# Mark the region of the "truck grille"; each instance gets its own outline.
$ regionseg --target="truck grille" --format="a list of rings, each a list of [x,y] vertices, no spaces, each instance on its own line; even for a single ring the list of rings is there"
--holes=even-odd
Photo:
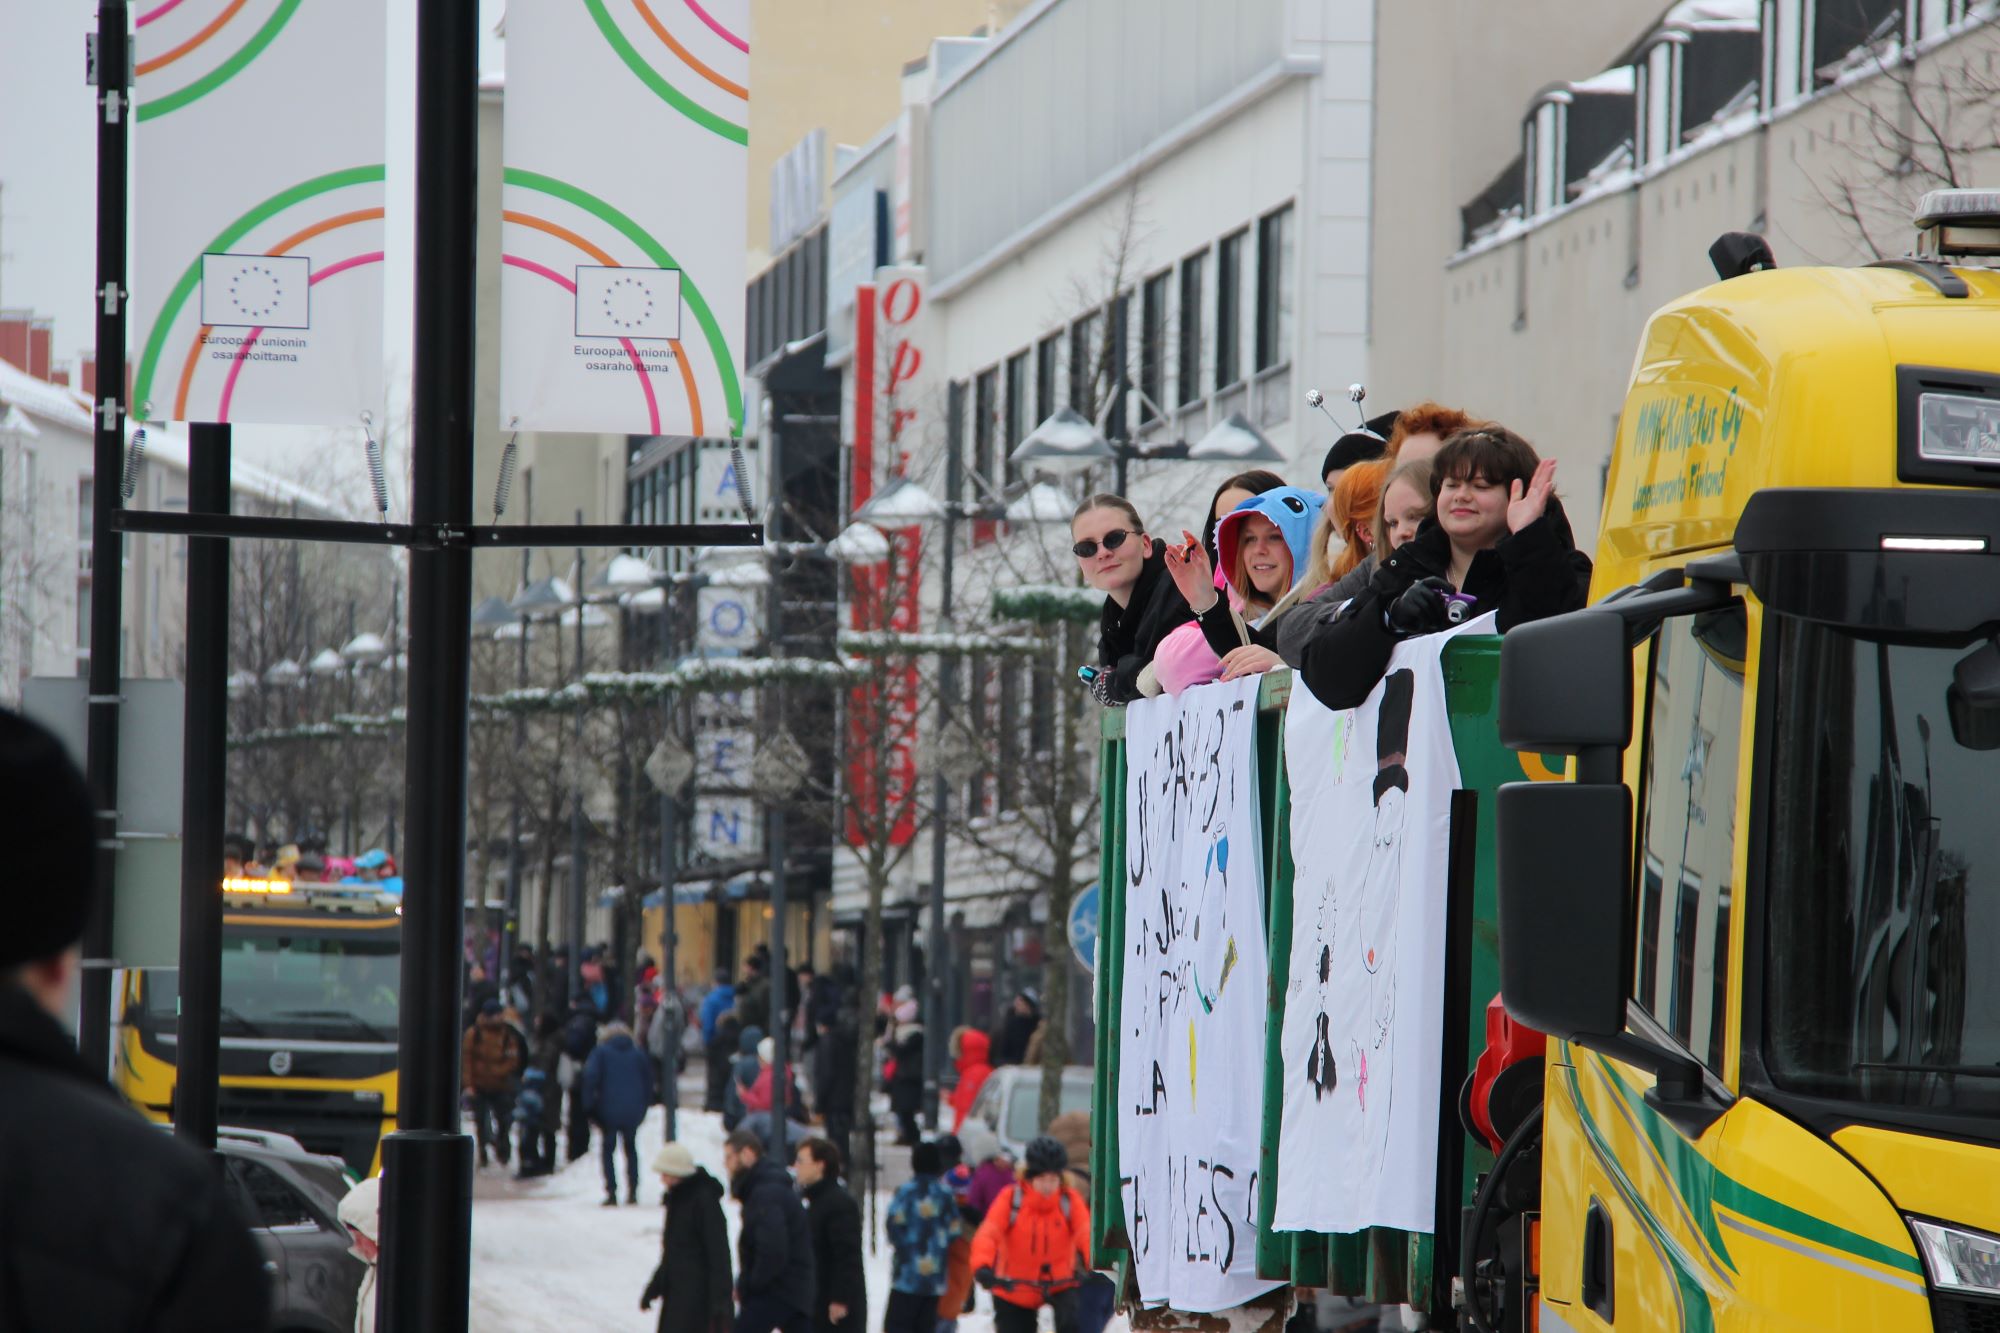
[[[1985,1299],[1939,1294],[1933,1297],[1934,1321],[1937,1333],[2000,1333],[2000,1300]]]

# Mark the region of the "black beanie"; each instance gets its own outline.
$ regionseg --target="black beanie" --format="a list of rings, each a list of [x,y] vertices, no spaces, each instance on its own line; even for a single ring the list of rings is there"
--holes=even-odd
[[[1367,420],[1362,430],[1346,433],[1338,439],[1325,456],[1321,471],[1323,482],[1329,473],[1383,457],[1386,451],[1388,438],[1394,429],[1401,412],[1392,411]]]
[[[937,1142],[930,1140],[921,1140],[912,1146],[910,1160],[912,1173],[916,1175],[936,1176],[942,1173],[941,1154]]]
[[[94,806],[84,779],[57,739],[43,727],[17,714],[0,709],[0,821],[9,849],[8,885],[12,918],[0,936],[0,967],[9,967],[58,955],[81,939],[95,899]]]

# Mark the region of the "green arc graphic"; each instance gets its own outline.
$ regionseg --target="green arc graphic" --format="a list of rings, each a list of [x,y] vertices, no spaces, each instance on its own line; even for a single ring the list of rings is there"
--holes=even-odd
[[[345,169],[301,182],[252,207],[216,236],[201,253],[224,253],[254,227],[295,204],[313,196],[349,186],[385,181],[385,166],[378,164]],[[152,382],[166,337],[181,308],[200,282],[202,255],[198,254],[186,269],[162,307],[149,334],[134,385],[132,402],[142,409],[148,400]]]
[[[206,75],[173,93],[139,104],[134,117],[141,122],[169,114],[213,92],[238,74],[263,52],[286,25],[299,7],[301,0],[282,0],[277,8],[245,45]]]
[[[736,124],[708,110],[682,93],[647,63],[632,46],[606,10],[602,0],[585,0],[586,7],[611,48],[643,83],[666,102],[690,120],[732,142],[747,145],[747,128]]]
[[[715,362],[723,385],[732,438],[741,436],[743,416],[742,391],[731,352],[709,305],[687,273],[661,244],[627,215],[605,201],[577,187],[545,175],[511,167],[504,170],[503,183],[543,193],[570,203],[612,226],[641,249],[656,267],[681,270],[683,297],[700,326]],[[598,0],[585,0],[595,6]]]

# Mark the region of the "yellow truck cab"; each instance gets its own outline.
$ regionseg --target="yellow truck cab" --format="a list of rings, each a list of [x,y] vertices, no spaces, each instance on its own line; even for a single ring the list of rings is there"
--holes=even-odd
[[[339,1156],[358,1177],[379,1170],[379,1138],[395,1129],[401,929],[400,898],[367,885],[310,884],[273,877],[225,880],[222,950],[219,1118],[223,1125],[273,1130],[295,1137],[310,1151]],[[179,986],[175,969],[127,972],[116,1075],[122,1093],[146,1116],[160,1122],[171,1120],[177,1061]]]
[[[1569,781],[1504,786],[1497,815],[1502,994],[1511,1016],[1549,1035],[1542,1112],[1495,1169],[1539,1174],[1539,1187],[1487,1190],[1489,1213],[1511,1196],[1526,1256],[1473,1322],[1494,1329],[2000,1330],[2000,425],[2000,192],[1941,191],[1923,201],[1917,258],[1853,269],[1762,269],[1730,277],[1659,310],[1646,329],[1617,435],[1589,608],[1512,631],[1503,642],[1501,739],[1522,752],[1569,756]]]

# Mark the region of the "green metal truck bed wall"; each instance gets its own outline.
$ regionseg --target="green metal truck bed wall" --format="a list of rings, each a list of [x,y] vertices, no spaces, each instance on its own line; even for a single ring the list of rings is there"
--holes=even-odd
[[[1443,656],[1448,711],[1463,789],[1477,794],[1468,1006],[1465,1013],[1447,1017],[1466,1024],[1467,1069],[1445,1074],[1445,1087],[1454,1094],[1484,1048],[1485,1005],[1498,990],[1493,793],[1501,783],[1529,776],[1521,757],[1501,747],[1497,734],[1498,636],[1461,636]],[[1124,710],[1112,709],[1103,717],[1100,939],[1096,978],[1096,1031],[1091,1192],[1094,1254],[1099,1267],[1124,1272],[1129,1260],[1117,1146],[1117,1082],[1126,884]],[[1267,673],[1260,690],[1256,750],[1265,863],[1270,970],[1260,1168],[1260,1221],[1267,1225],[1275,1205],[1277,1148],[1282,1096],[1279,1044],[1288,974],[1294,878],[1290,844],[1290,793],[1283,762],[1285,709],[1292,685],[1289,671]],[[1433,1237],[1377,1228],[1358,1234],[1277,1233],[1261,1231],[1256,1263],[1260,1275],[1385,1303],[1430,1307]],[[1470,1204],[1475,1179],[1492,1161],[1484,1145],[1466,1138],[1460,1185],[1460,1205]]]

